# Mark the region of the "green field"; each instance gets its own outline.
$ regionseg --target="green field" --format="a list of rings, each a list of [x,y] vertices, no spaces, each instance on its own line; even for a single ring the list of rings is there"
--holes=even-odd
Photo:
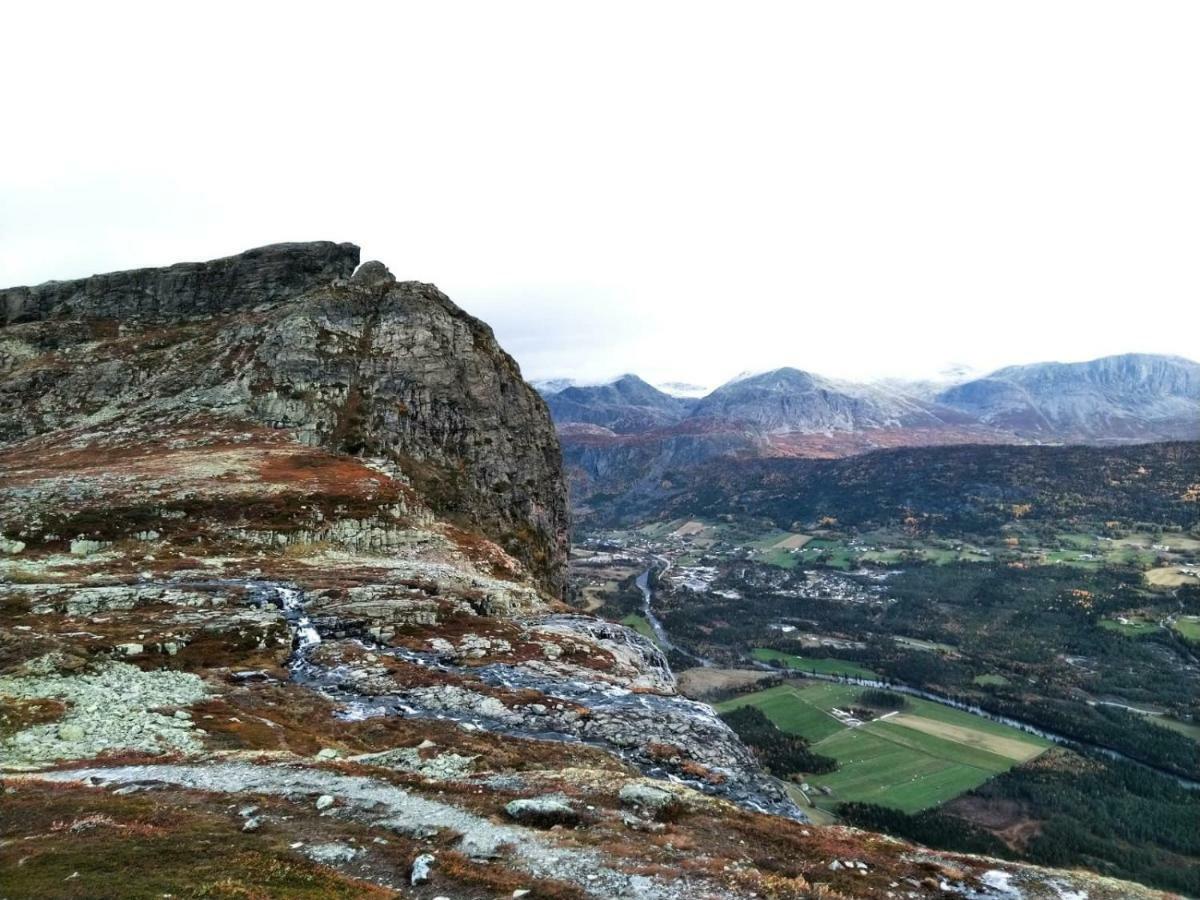
[[[818,698],[814,695],[806,695],[806,691],[790,684],[785,684],[723,702],[714,707],[721,713],[745,705],[757,706],[781,731],[802,735],[811,741],[817,741],[843,730],[844,726],[827,711],[827,705],[817,705]]]
[[[769,548],[761,551],[756,558],[763,563],[785,569],[793,569],[801,562],[801,558],[790,550],[782,548]]]
[[[643,636],[647,638],[661,648],[657,637],[652,627],[647,619],[640,615],[636,614],[630,614],[621,619],[621,624],[625,625],[633,629]]]
[[[758,661],[768,662],[779,659],[787,668],[827,675],[845,675],[862,678],[877,678],[876,673],[854,663],[829,657],[816,658],[794,655],[766,648],[755,648],[750,655]]]
[[[1175,631],[1189,641],[1200,642],[1200,617],[1192,616],[1181,616],[1174,622],[1173,627]]]
[[[913,812],[943,803],[1034,756],[1050,745],[1046,741],[980,717],[911,696],[901,713],[850,728],[830,712],[836,707],[845,709],[854,704],[862,688],[852,685],[821,683],[807,685],[787,684],[732,699],[716,706],[720,712],[748,704],[758,707],[781,730],[808,738],[814,751],[838,759],[840,766],[836,772],[808,777],[812,799],[818,808],[832,810],[839,802],[856,801],[871,802]]]
[[[1175,731],[1193,739],[1200,742],[1200,725],[1193,723],[1185,722],[1166,716],[1156,716],[1147,718],[1154,724]]]
[[[1097,624],[1102,628],[1120,633],[1128,636],[1135,637],[1153,633],[1159,630],[1159,623],[1140,617],[1130,617],[1123,623],[1113,619],[1101,619]]]

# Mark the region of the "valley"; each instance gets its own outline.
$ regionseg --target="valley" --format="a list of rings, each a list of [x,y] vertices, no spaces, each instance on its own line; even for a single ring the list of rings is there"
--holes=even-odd
[[[1040,519],[1020,504],[1009,504],[1002,523],[913,514],[856,519],[831,501],[819,517],[752,517],[732,511],[583,531],[572,559],[573,585],[594,585],[593,558],[624,563],[609,575],[600,615],[647,617],[636,585],[643,566],[649,567],[653,613],[675,647],[667,656],[693,694],[713,702],[722,715],[752,707],[766,718],[743,737],[813,820],[861,823],[951,847],[1040,859],[1054,848],[1036,836],[1068,828],[1035,783],[1081,798],[1097,790],[1118,798],[1129,819],[1117,844],[1092,833],[1097,865],[1145,879],[1147,863],[1131,863],[1122,848],[1130,840],[1150,856],[1155,873],[1179,868],[1183,875],[1158,875],[1161,885],[1189,892],[1200,848],[1176,833],[1193,814],[1200,775],[1200,646],[1191,630],[1200,613],[1200,533],[1181,508],[1174,523],[1155,525],[1130,519]],[[801,740],[806,755],[781,756],[773,746],[788,735]],[[1134,836],[1149,818],[1164,823],[1152,842]],[[686,675],[700,663],[714,674],[691,681]],[[1042,484],[1042,503],[1062,487]],[[1071,484],[1074,472],[1066,467],[1057,481]]]

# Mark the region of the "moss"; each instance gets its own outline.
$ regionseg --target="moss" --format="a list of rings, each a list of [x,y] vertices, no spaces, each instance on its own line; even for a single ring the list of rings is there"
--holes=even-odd
[[[353,879],[301,858],[287,847],[284,835],[243,834],[237,821],[203,806],[188,808],[176,796],[173,803],[130,797],[116,797],[104,791],[63,786],[21,785],[8,794],[0,811],[0,832],[7,838],[30,838],[34,840],[5,840],[0,848],[5,896],[137,900],[170,896],[185,898],[390,898],[398,895],[393,891]]]

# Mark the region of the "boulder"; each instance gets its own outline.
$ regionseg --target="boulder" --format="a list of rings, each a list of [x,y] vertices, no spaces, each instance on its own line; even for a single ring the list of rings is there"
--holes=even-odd
[[[412,862],[410,881],[413,886],[424,884],[430,880],[432,867],[436,860],[434,855],[426,853],[419,856]]]
[[[679,800],[672,792],[648,783],[635,781],[627,783],[620,789],[619,798],[622,805],[635,809],[652,818],[657,818],[679,805]]]
[[[519,799],[511,801],[504,808],[509,817],[523,824],[547,827],[559,824],[574,825],[580,821],[580,815],[564,797],[550,795],[541,797]]]

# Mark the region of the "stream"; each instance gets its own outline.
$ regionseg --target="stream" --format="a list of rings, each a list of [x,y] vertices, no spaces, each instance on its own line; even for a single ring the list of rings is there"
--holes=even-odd
[[[287,666],[294,682],[323,694],[342,706],[341,717],[350,721],[382,716],[439,719],[512,737],[588,744],[618,755],[650,776],[686,784],[755,810],[795,818],[805,818],[788,796],[758,771],[752,757],[709,705],[678,696],[636,691],[597,680],[574,679],[541,674],[529,667],[500,663],[469,667],[446,661],[435,652],[385,646],[361,636],[349,639],[378,656],[387,656],[450,676],[464,675],[490,686],[516,692],[531,690],[543,695],[555,706],[532,714],[497,704],[480,709],[446,708],[423,705],[399,693],[363,693],[359,671],[348,665],[324,666],[310,658],[323,639],[306,610],[301,590],[262,582],[251,586],[255,603],[275,605],[293,630],[293,650]],[[692,740],[708,748],[729,744],[732,756],[727,767],[733,777],[719,785],[683,777],[647,759],[643,751],[646,743],[672,736],[692,735]],[[583,616],[555,614],[536,618],[536,624],[554,626],[629,645],[642,654],[647,668],[671,674],[663,652],[631,629]],[[574,707],[587,708],[586,718],[562,711]]]

